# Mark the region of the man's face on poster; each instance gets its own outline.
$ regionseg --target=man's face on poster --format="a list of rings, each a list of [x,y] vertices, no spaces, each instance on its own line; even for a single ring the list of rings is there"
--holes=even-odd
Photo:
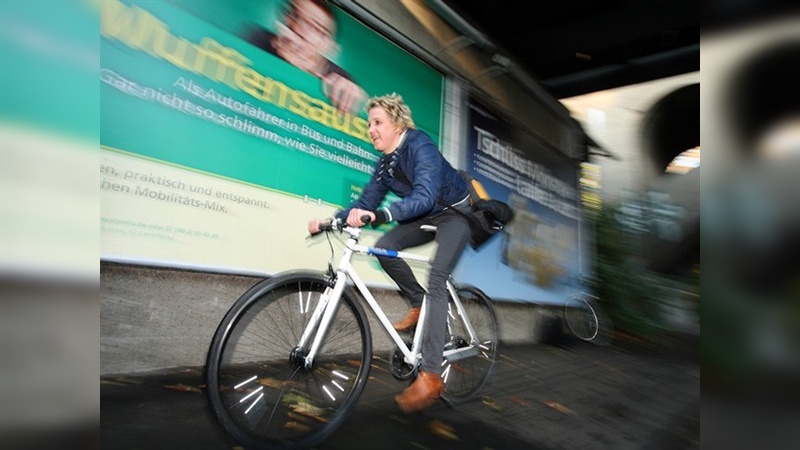
[[[305,70],[313,69],[334,44],[333,35],[335,31],[335,24],[334,19],[329,12],[309,0],[296,0],[291,3],[285,16],[283,26],[279,28],[279,34],[283,40],[283,45],[278,50],[280,56],[288,61]]]

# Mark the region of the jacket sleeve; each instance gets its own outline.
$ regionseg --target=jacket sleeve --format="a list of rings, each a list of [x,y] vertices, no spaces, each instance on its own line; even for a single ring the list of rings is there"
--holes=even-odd
[[[358,199],[345,209],[336,213],[334,217],[344,220],[346,219],[351,209],[357,208],[372,211],[376,210],[384,198],[388,191],[387,185],[377,180],[377,166],[373,172],[369,181],[364,187],[362,192]]]
[[[391,220],[408,220],[423,216],[430,213],[436,205],[436,200],[439,195],[442,165],[440,160],[441,156],[434,143],[428,139],[424,139],[411,151],[413,176],[408,178],[413,179],[412,192],[401,200],[393,203],[388,208]]]

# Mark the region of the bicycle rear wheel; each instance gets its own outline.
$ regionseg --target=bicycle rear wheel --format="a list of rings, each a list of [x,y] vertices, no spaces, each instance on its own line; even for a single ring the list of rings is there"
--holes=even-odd
[[[460,314],[452,300],[448,303],[447,336],[445,350],[471,347],[470,351],[464,353],[465,358],[453,361],[444,360],[442,376],[444,383],[443,399],[450,404],[460,404],[471,399],[482,389],[490,374],[497,355],[499,341],[497,321],[493,308],[487,296],[476,287],[464,286],[456,289],[464,310],[466,318]],[[471,335],[467,326],[467,318],[475,334]]]
[[[572,296],[567,301],[564,308],[564,314],[565,320],[570,330],[579,338],[583,340],[590,341],[596,337],[598,332],[598,319],[595,311],[591,304],[580,296]]]
[[[368,375],[372,350],[369,326],[362,308],[346,290],[311,369],[304,368],[305,348],[297,348],[300,338],[328,284],[322,275],[314,273],[292,273],[260,282],[247,291],[230,309],[217,329],[210,346],[206,368],[207,395],[214,416],[226,432],[248,448],[307,448],[325,439],[340,425],[363,391]]]

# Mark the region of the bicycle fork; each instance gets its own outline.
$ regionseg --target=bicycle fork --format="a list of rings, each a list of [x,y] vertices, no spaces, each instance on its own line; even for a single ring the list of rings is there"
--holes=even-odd
[[[473,327],[467,315],[455,288],[449,280],[446,284],[447,289],[456,308],[456,313],[461,319],[469,335],[470,342],[468,346],[463,348],[444,350],[444,358],[447,363],[451,363],[478,355],[481,344],[478,340]],[[448,314],[455,320],[452,309],[448,308]],[[448,322],[448,328],[452,326]],[[447,331],[452,333],[452,329]]]
[[[312,316],[303,333],[298,344],[297,349],[301,349],[308,348],[308,353],[302,357],[303,366],[307,371],[312,368],[314,359],[320,349],[322,342],[340,302],[346,283],[346,277],[341,273],[338,272],[333,287],[327,287],[321,296]],[[309,348],[307,345],[313,335],[313,340]],[[302,297],[300,300],[302,305]]]

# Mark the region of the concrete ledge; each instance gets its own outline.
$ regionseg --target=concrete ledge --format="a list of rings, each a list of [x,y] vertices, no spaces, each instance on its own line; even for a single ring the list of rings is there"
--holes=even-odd
[[[101,263],[100,310],[100,375],[138,373],[190,366],[202,366],[215,329],[229,307],[251,286],[261,279],[256,277],[227,275],[106,263]],[[544,308],[531,304],[496,302],[494,304],[500,328],[501,342],[523,344],[539,342],[539,325],[543,316],[549,314]],[[409,305],[396,291],[376,289],[373,293],[390,320],[395,321],[404,315]],[[388,352],[394,346],[372,312],[367,311],[373,336],[374,352],[379,355]]]

